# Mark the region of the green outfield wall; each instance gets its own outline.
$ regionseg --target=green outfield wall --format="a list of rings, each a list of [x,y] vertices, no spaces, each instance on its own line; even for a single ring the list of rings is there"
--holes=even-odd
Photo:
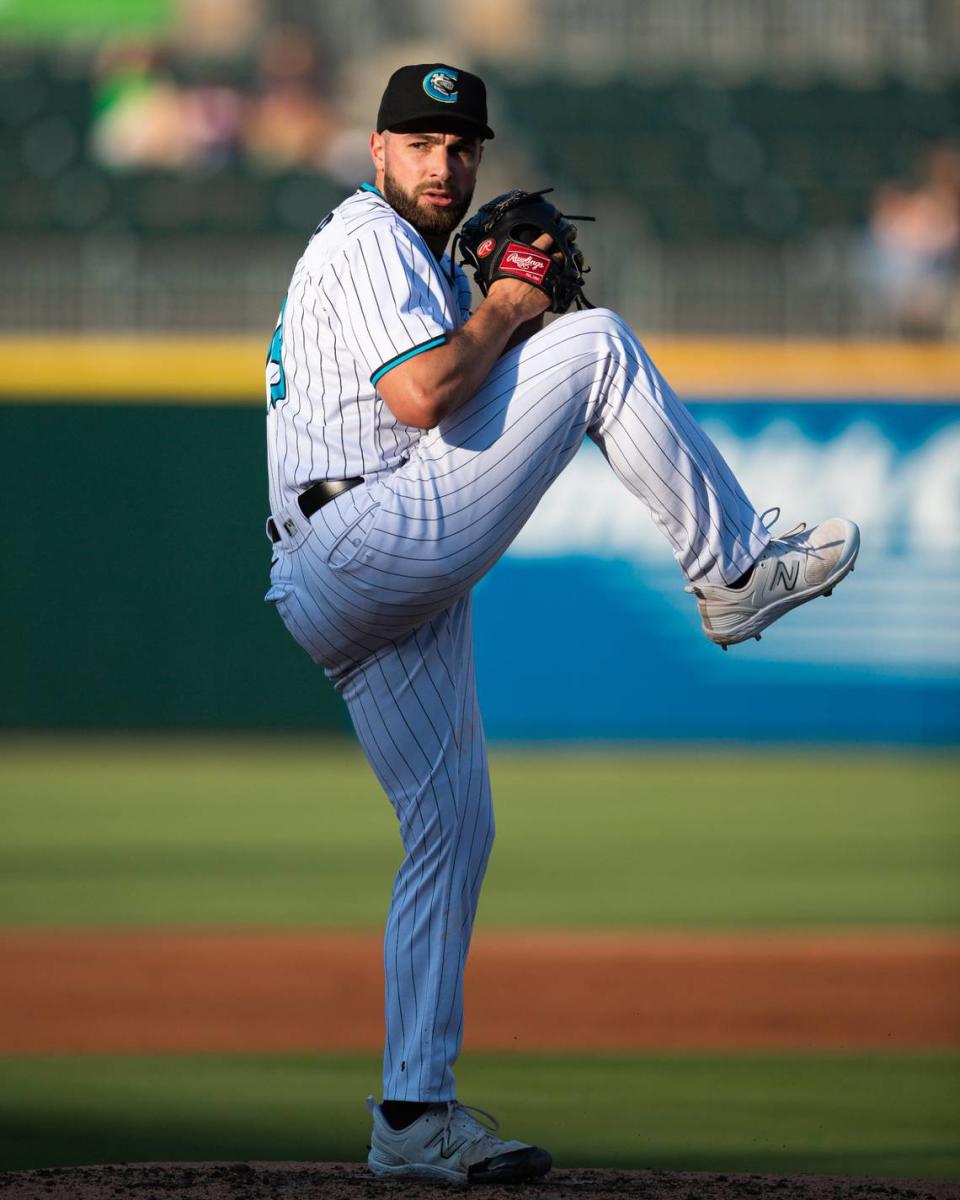
[[[620,508],[619,491],[608,510],[585,454],[576,463],[588,476],[565,479],[574,510],[564,516],[560,486],[550,494],[564,536],[508,559],[484,584],[477,605],[479,682],[488,732],[493,738],[796,738],[945,742],[955,737],[957,651],[948,622],[960,576],[939,544],[923,560],[906,559],[894,543],[903,531],[878,524],[882,496],[892,493],[939,517],[916,522],[924,537],[955,538],[957,520],[952,488],[960,346],[660,340],[650,348],[677,390],[750,467],[762,437],[789,427],[792,462],[811,472],[792,505],[783,486],[764,487],[755,463],[749,477],[772,502],[787,504],[791,519],[825,515],[836,504],[864,526],[864,549],[854,587],[817,616],[820,649],[830,616],[830,659],[848,672],[831,671],[832,684],[849,688],[831,709],[860,714],[861,722],[826,731],[795,705],[807,694],[822,712],[824,680],[808,675],[801,613],[792,625],[802,644],[792,647],[786,636],[723,662],[699,636],[695,609],[671,604],[679,581],[660,582],[661,544],[649,558],[608,538]],[[262,384],[264,339],[64,337],[0,337],[9,372],[0,380],[0,465],[7,503],[0,534],[3,568],[0,596],[0,729],[232,729],[345,732],[349,724],[341,700],[263,602],[270,562]],[[555,652],[585,611],[601,612],[623,640],[573,660]],[[695,727],[687,697],[694,677],[704,693],[719,683],[738,698],[724,712],[754,715],[723,724],[714,708]],[[656,670],[658,701],[641,710],[634,679]],[[644,622],[659,633],[638,662],[631,630]],[[868,605],[890,594],[887,579],[897,579],[895,618]],[[674,709],[664,702],[667,683],[676,689]],[[869,587],[871,568],[885,587]],[[862,474],[882,449],[880,466]]]
[[[4,566],[0,613],[4,635],[0,649],[0,725],[10,728],[292,728],[336,732],[346,727],[345,708],[321,673],[292,642],[273,610],[264,604],[271,550],[264,533],[267,502],[262,409],[248,404],[207,406],[0,404],[0,466],[7,503],[0,538]]]

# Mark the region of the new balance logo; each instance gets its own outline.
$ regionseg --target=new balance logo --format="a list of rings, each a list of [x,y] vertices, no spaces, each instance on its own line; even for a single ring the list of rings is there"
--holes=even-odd
[[[439,1152],[441,1157],[445,1159],[450,1158],[467,1144],[468,1139],[462,1138],[458,1141],[447,1144],[443,1142],[444,1131],[441,1129],[437,1134],[426,1142],[425,1146],[429,1148],[439,1143]]]
[[[776,588],[781,582],[785,591],[792,591],[796,585],[799,574],[799,561],[794,560],[789,568],[782,559],[776,563],[771,589]]]

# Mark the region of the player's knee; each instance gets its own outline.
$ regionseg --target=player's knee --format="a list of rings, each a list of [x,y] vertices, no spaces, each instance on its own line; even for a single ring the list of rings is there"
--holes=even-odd
[[[614,310],[607,308],[602,308],[594,310],[602,324],[605,332],[612,337],[627,340],[635,339],[636,335],[622,315]]]
[[[570,312],[553,323],[567,335],[580,328],[608,336],[619,338],[634,336],[624,319],[615,310],[601,307]]]
[[[606,307],[601,306],[596,308],[582,310],[582,315],[591,315],[596,319],[615,324],[619,323],[622,324],[622,319],[616,311]]]
[[[425,825],[415,846],[407,848],[415,855],[425,853],[438,870],[471,878],[478,873],[483,873],[493,845],[495,830],[494,814],[489,789],[476,789],[475,782],[465,777],[461,786],[444,798],[443,789],[439,790],[435,812]]]

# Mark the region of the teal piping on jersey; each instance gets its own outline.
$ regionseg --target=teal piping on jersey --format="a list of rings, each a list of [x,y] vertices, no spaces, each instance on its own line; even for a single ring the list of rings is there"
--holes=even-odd
[[[385,199],[382,192],[375,186],[366,182],[359,184],[359,190],[373,193],[380,197]]]
[[[423,352],[445,343],[447,334],[442,334],[414,347],[390,360],[378,368],[371,377],[371,383],[375,386],[384,375],[399,364]]]

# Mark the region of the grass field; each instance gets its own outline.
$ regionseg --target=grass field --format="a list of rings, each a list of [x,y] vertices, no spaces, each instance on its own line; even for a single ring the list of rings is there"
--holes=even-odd
[[[466,1056],[458,1074],[463,1096],[497,1113],[506,1128],[550,1147],[560,1166],[580,1165],[931,1177],[960,1176],[956,1107],[960,1082],[958,1055],[893,1055],[839,1055],[540,1057]],[[5,1168],[119,1161],[301,1160],[356,1161],[363,1159],[370,1129],[363,1096],[378,1090],[379,1064],[371,1057],[314,1057],[300,1056],[0,1059],[4,1087],[0,1105],[0,1162]]]
[[[480,927],[665,928],[955,927],[960,922],[958,758],[949,756],[791,752],[669,753],[543,751],[494,754],[498,836],[480,913]],[[351,748],[294,741],[7,739],[0,754],[0,920],[9,927],[149,925],[379,927],[400,852],[394,819],[363,761]],[[509,1132],[548,1143],[562,1165],[599,1164],[702,1169],[960,1177],[960,1057],[956,1054],[470,1056],[469,1049],[457,1073],[463,1098],[497,1111]],[[378,1064],[371,1056],[240,1056],[0,1058],[0,1169],[97,1161],[361,1158],[368,1130],[362,1096],[378,1089]]]
[[[839,925],[953,926],[959,923],[960,758],[909,754],[626,752],[497,752],[492,760],[498,834],[480,908],[483,927],[811,927]],[[6,743],[0,756],[0,914],[7,925],[140,924],[381,926],[400,852],[396,821],[369,770],[354,749],[295,741],[164,740],[120,743],[96,739]]]

